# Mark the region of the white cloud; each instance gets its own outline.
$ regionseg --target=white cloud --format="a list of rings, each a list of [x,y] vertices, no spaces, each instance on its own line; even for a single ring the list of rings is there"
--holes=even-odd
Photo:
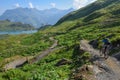
[[[29,1],[29,6],[30,8],[34,8],[33,4],[30,2]]]
[[[56,7],[56,3],[51,3],[49,4],[53,7]]]
[[[13,5],[17,8],[20,7],[19,3],[17,3]]]
[[[78,9],[87,5],[88,4],[93,2],[97,0],[73,0],[73,7],[76,9]]]

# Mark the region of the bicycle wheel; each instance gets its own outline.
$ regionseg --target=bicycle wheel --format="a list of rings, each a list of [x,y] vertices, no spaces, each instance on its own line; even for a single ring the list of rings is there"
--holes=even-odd
[[[109,56],[109,44],[106,48],[105,55],[104,56],[106,60]]]
[[[104,48],[101,48],[100,52],[100,56],[103,56],[104,54]]]

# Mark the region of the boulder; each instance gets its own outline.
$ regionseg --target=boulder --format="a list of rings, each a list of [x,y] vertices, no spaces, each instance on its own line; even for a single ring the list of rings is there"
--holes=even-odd
[[[93,48],[97,48],[98,46],[98,39],[97,39],[90,41],[89,44],[92,45]]]

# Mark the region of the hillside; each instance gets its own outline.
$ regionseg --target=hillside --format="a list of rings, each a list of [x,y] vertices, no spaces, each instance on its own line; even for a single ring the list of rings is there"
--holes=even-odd
[[[114,38],[119,38],[119,31],[120,27],[119,20],[120,22],[119,14],[120,6],[119,8],[120,2],[119,0],[99,0],[83,8],[68,14],[69,15],[66,15],[62,18],[60,19],[56,25],[53,26],[55,27],[50,27],[44,30],[43,29],[43,33],[51,33],[60,34],[62,38],[63,37],[68,38],[69,36],[73,36],[72,39],[76,38],[77,39],[77,35],[81,38],[78,38],[78,39],[83,38],[91,39],[98,38],[102,38],[101,36],[103,35],[108,36],[114,34]],[[83,10],[84,12],[85,10],[86,15],[81,16]],[[97,6],[101,5],[101,8],[97,9],[93,8],[95,7],[99,7]],[[89,9],[90,8],[91,11],[92,9],[92,12],[89,12]],[[92,4],[96,4],[96,6],[94,5]],[[69,14],[73,14],[73,16],[71,15]],[[93,34],[96,33],[95,35]],[[67,41],[66,39],[65,42]],[[92,6],[90,7],[88,6]],[[105,5],[102,5],[103,4]],[[76,16],[78,17],[75,17]],[[70,35],[71,34],[73,35]]]
[[[96,16],[94,17],[96,17],[99,16],[98,17],[101,16],[102,16],[102,11],[98,12],[99,13],[95,12],[97,11],[104,8],[104,9],[110,6],[114,6],[115,8],[116,3],[118,6],[120,2],[118,1],[120,0],[108,0],[110,1],[106,0],[99,0],[91,4],[76,11],[72,12],[60,19],[57,23],[58,24],[62,23],[62,22],[75,20],[80,18],[84,18],[86,16],[90,15],[91,17],[92,13],[94,15],[97,13],[99,15]],[[103,12],[104,14],[104,11]]]
[[[4,20],[8,19],[14,22],[19,22],[23,23],[30,24],[38,28],[44,24],[44,25],[48,25],[48,24],[52,25],[56,23],[59,19],[68,13],[74,10],[72,9],[70,9],[62,10],[54,8],[42,10],[40,10],[33,8],[34,9],[26,8],[17,8],[15,9],[7,10],[0,16],[0,20]]]
[[[1,70],[0,75],[0,79],[4,80],[9,79],[9,80],[18,79],[27,80],[25,79],[36,80],[88,80],[111,80],[114,78],[115,80],[119,80],[120,72],[115,69],[119,69],[120,59],[119,55],[117,54],[120,54],[120,23],[120,1],[118,0],[99,0],[87,6],[76,11],[70,13],[61,18],[56,25],[43,28],[37,33],[30,35],[28,35],[10,36],[6,39],[2,40],[0,40],[0,52],[2,56],[0,56],[1,63],[0,64]],[[16,55],[22,56],[23,58],[26,57],[34,56],[34,58],[30,59],[28,59],[28,62],[21,66],[19,68],[15,67],[17,69],[12,69],[7,71],[6,70],[4,74],[2,71],[3,66],[8,63],[17,61],[16,60]],[[103,37],[108,37],[112,45],[112,49],[111,49],[109,54],[109,58],[107,59],[106,60],[99,56],[99,50],[102,46],[102,41]],[[33,64],[32,63],[31,61],[38,60],[40,54],[45,55],[41,53],[49,54],[47,55],[48,56],[42,57],[42,59],[37,62]],[[97,45],[94,49],[90,44],[87,43],[91,43],[93,40],[97,40]],[[54,38],[57,43],[56,47],[50,47],[55,44],[55,42],[51,40],[51,37]],[[92,69],[96,71],[92,72]],[[113,56],[117,56],[117,58],[115,57]],[[35,57],[38,56],[37,58]]]
[[[32,26],[28,24],[23,24],[19,22],[11,22],[8,20],[3,20],[5,21],[0,21],[0,31],[15,31],[28,30],[33,30],[36,29]]]

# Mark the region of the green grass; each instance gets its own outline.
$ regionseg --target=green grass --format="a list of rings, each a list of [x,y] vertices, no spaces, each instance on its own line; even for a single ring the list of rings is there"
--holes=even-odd
[[[0,31],[17,31],[30,30],[34,30],[34,27],[28,24],[23,24],[19,22],[11,22],[8,20],[3,20],[5,21],[0,21]]]
[[[1,39],[0,42],[0,51],[1,55],[0,58],[6,58],[17,55],[28,56],[36,55],[37,53],[44,50],[53,44],[53,42],[49,40],[49,37],[42,36],[44,35],[40,33],[36,33],[32,35],[18,35],[18,36],[16,35],[10,36],[5,39]]]

